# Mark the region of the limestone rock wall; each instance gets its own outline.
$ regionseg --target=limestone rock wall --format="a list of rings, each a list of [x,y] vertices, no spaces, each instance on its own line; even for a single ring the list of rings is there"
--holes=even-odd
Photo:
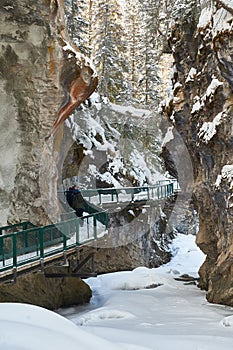
[[[24,1],[2,1],[0,5],[1,30],[0,53],[0,100],[3,107],[1,115],[1,151],[0,172],[1,176],[0,191],[1,195],[0,222],[2,226],[7,221],[14,222],[28,220],[44,222],[47,216],[44,211],[40,201],[39,174],[40,163],[46,135],[52,127],[58,108],[62,101],[64,92],[59,80],[61,67],[63,59],[63,54],[59,43],[57,39],[58,27],[56,23],[57,13],[57,4],[53,1],[44,0],[37,3],[28,0]]]
[[[1,116],[0,120],[1,130],[0,147],[0,225],[28,220],[39,225],[59,221],[61,209],[57,197],[58,186],[62,179],[62,171],[65,177],[77,175],[77,167],[74,163],[82,160],[83,148],[77,152],[77,158],[71,158],[72,167],[63,164],[68,151],[77,140],[73,140],[71,132],[72,126],[79,130],[83,140],[86,130],[92,134],[92,123],[100,131],[105,129],[110,138],[105,140],[105,132],[96,134],[93,141],[96,146],[96,158],[100,168],[108,162],[113,174],[117,172],[114,166],[120,163],[122,155],[128,156],[128,150],[134,148],[136,153],[139,143],[141,154],[145,153],[144,141],[148,147],[147,159],[154,156],[153,163],[157,161],[158,149],[151,123],[152,116],[157,127],[157,119],[147,111],[134,111],[135,116],[131,116],[131,109],[122,114],[112,108],[111,112],[116,128],[112,128],[107,118],[109,112],[108,107],[98,115],[96,106],[91,113],[103,119],[101,129],[85,109],[76,111],[76,122],[69,128],[57,127],[79,102],[88,96],[94,90],[97,80],[90,63],[84,71],[76,62],[82,56],[70,44],[66,32],[66,25],[64,15],[64,5],[62,0],[44,0],[37,2],[30,0],[2,0],[0,6],[0,88]],[[127,242],[122,245],[127,249],[119,249],[122,259],[116,259],[109,265],[104,256],[99,258],[100,271],[106,271],[136,267],[141,264],[153,266],[168,260],[169,254],[166,244],[162,247],[160,243],[155,232],[153,227],[156,220],[153,215],[144,223],[135,223],[126,233],[123,229],[120,234],[125,235],[133,234],[140,235],[140,239],[134,238],[130,248]],[[131,181],[139,181],[144,169],[134,176],[127,176],[118,172],[123,185],[131,185]],[[141,135],[140,121],[146,112],[148,129],[152,134]],[[136,129],[137,143],[135,147],[129,133],[134,134]],[[136,120],[135,130],[128,130],[132,123],[132,118]],[[126,126],[122,141],[120,137],[122,124]],[[116,150],[121,145],[124,153],[118,155]],[[116,144],[116,140],[119,145],[115,150],[111,143]],[[115,163],[113,163],[115,152],[118,156]],[[114,256],[115,245],[110,255]],[[86,151],[92,152],[92,145]],[[155,148],[150,150],[151,142]],[[132,164],[128,173],[133,169]],[[118,220],[125,220],[124,216]],[[160,260],[160,253],[164,256]],[[124,122],[127,115],[127,123]],[[154,170],[154,164],[150,167]],[[85,163],[84,172],[86,176]]]
[[[43,224],[58,220],[60,211],[57,199],[57,184],[59,177],[59,163],[62,146],[62,127],[57,131],[59,125],[71,111],[77,105],[91,93],[97,84],[97,77],[92,81],[92,67],[88,63],[84,70],[81,63],[82,57],[69,43],[69,39],[66,33],[64,13],[64,5],[62,0],[43,0],[39,2],[28,0],[24,1],[2,0],[0,6],[0,80],[1,124],[0,181],[0,225],[22,221],[29,220],[36,224]],[[46,140],[46,136],[51,135],[51,130],[54,134]]]
[[[174,57],[173,94],[164,109],[174,129],[179,132],[187,148],[192,166],[186,173],[186,177],[193,176],[192,190],[194,203],[199,215],[199,231],[197,237],[197,243],[206,255],[206,260],[200,270],[200,285],[207,290],[208,301],[233,305],[233,290],[232,286],[233,272],[232,267],[233,249],[233,111],[233,5],[229,0],[216,1],[184,1],[191,11],[181,11],[181,16],[175,19],[170,41]],[[176,172],[175,165],[171,160],[171,153],[168,149],[176,149],[176,134],[164,147],[163,153],[171,171]],[[183,190],[188,190],[188,185]]]
[[[173,228],[169,223],[169,211],[167,201],[174,202],[171,198],[166,201],[155,202],[141,207],[124,207],[119,211],[111,212],[109,216],[110,227],[107,235],[100,239],[96,242],[98,250],[95,256],[95,269],[97,273],[113,272],[123,270],[130,270],[140,266],[146,266],[150,268],[157,267],[169,261],[171,257],[169,246],[174,237]],[[161,212],[161,207],[164,207],[165,212]]]

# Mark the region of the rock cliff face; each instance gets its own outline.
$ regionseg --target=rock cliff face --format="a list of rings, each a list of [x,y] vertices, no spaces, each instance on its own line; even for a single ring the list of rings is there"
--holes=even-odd
[[[0,284],[0,302],[16,302],[32,304],[40,306],[51,310],[55,310],[61,307],[68,307],[68,306],[86,303],[90,300],[92,293],[89,286],[79,278],[68,277],[58,278],[46,278],[43,273],[30,273],[25,275],[24,275],[17,278],[17,283]]]
[[[131,106],[122,106],[106,102],[101,102],[100,96],[95,92],[87,103],[73,113],[64,126],[64,137],[68,140],[71,133],[74,141],[67,144],[67,148],[63,158],[62,175],[63,182],[66,189],[73,184],[81,188],[118,187],[131,187],[135,185],[142,186],[148,183],[154,183],[159,179],[163,179],[162,172],[164,172],[159,155],[161,142],[160,117],[158,112],[135,108]],[[99,273],[131,269],[140,266],[156,267],[170,260],[169,244],[174,235],[171,225],[166,225],[168,217],[164,218],[168,211],[162,209],[167,206],[162,200],[158,203],[147,203],[144,207],[138,208],[117,203],[110,207],[110,228],[107,235],[103,240],[99,239],[96,243],[99,251],[95,255],[95,271]],[[163,212],[160,216],[161,208]]]
[[[169,246],[174,236],[172,227],[168,225],[168,218],[169,214],[167,209],[166,213],[162,211],[160,206],[166,207],[165,200],[158,203],[152,203],[151,206],[147,205],[139,207],[123,207],[121,211],[110,212],[109,220],[111,226],[107,236],[97,241],[98,250],[95,256],[95,260],[96,272],[101,273],[133,269],[139,266],[146,266],[151,268],[156,267],[168,262],[171,257]]]
[[[44,222],[48,219],[40,202],[39,175],[40,161],[44,144],[44,138],[52,127],[57,111],[63,99],[64,93],[59,81],[60,71],[63,60],[62,51],[57,39],[57,11],[49,1],[42,1],[38,4],[34,4],[30,1],[2,1],[0,6],[1,26],[0,67],[1,101],[5,104],[1,119],[1,203],[1,224],[5,224],[7,220],[13,222],[28,220]]]
[[[114,187],[129,187],[137,185],[141,186],[147,183],[154,183],[159,179],[163,178],[161,174],[164,172],[161,159],[159,156],[162,134],[160,128],[160,117],[157,112],[144,109],[138,109],[131,106],[122,106],[109,103],[101,103],[99,95],[95,93],[91,98],[89,102],[89,106],[82,106],[82,109],[75,111],[65,124],[64,133],[68,140],[68,135],[72,134],[73,140],[71,144],[67,143],[68,148],[64,160],[62,171],[62,178],[66,189],[73,183],[83,188]]]
[[[67,117],[68,113],[92,92],[97,82],[92,68],[76,50],[70,46],[66,35],[62,0],[43,0],[37,3],[30,0],[22,1],[2,0],[0,6],[1,29],[0,62],[0,99],[2,107],[1,121],[0,188],[0,224],[28,220],[41,224],[58,219],[59,210],[56,199],[59,157],[61,149],[61,132],[56,134],[55,139],[44,140],[50,132],[54,134],[59,124]]]
[[[199,214],[199,230],[197,238],[197,243],[206,255],[206,260],[200,270],[200,285],[207,290],[207,298],[211,302],[233,305],[233,271],[232,266],[233,254],[233,115],[233,5],[231,1],[224,0],[220,1],[201,1],[201,5],[196,1],[184,1],[182,16],[175,18],[175,22],[170,39],[170,43],[174,56],[173,95],[166,105],[165,110],[175,130],[179,132],[183,139],[188,151],[192,168],[187,167],[187,163],[172,162],[172,154],[171,150],[176,148],[176,138],[175,133],[163,150],[168,168],[173,172],[182,166],[182,174],[188,179],[193,175],[193,183],[186,182],[183,189],[187,191],[193,188],[193,199]]]
[[[0,147],[0,225],[28,220],[36,224],[42,225],[59,219],[59,208],[56,200],[59,163],[62,146],[62,137],[61,130],[55,135],[60,122],[66,118],[68,113],[92,92],[96,85],[97,81],[92,68],[76,50],[70,46],[64,29],[63,2],[59,0],[44,0],[37,2],[29,0],[17,1],[3,0],[0,4],[0,93],[1,110],[0,127],[1,132]],[[90,288],[83,282],[71,279],[58,279],[47,281],[43,275],[30,274],[19,279],[17,284],[13,285],[1,284],[0,301],[14,301],[31,303],[54,309],[60,307],[89,301],[91,294]],[[55,136],[44,140],[51,133]]]

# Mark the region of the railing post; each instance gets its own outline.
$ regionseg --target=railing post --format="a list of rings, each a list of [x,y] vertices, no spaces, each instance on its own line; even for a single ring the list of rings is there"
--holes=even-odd
[[[134,189],[131,189],[131,200],[133,203],[134,199]]]
[[[175,194],[174,193],[174,183],[172,181],[171,186],[171,195]]]
[[[65,228],[66,224],[64,223],[62,228],[63,238],[63,252],[64,264],[66,264],[66,258],[67,242],[67,236],[66,232],[67,233]]]
[[[2,256],[2,262],[4,268],[5,265],[5,261],[4,246],[4,240],[3,236],[0,236],[0,256]]]
[[[17,275],[17,234],[14,234],[12,238],[13,240],[13,277],[14,283],[16,283]]]
[[[23,233],[24,237],[24,245],[26,249],[28,246],[28,236],[27,232],[25,232]]]
[[[95,213],[93,217],[94,232],[94,239],[97,239],[97,221]]]
[[[44,231],[43,227],[39,229],[39,235],[40,251],[40,257],[41,269],[43,272],[44,268]]]
[[[39,245],[40,239],[40,233],[37,229],[37,231],[35,231],[35,235],[36,249],[37,257],[39,254],[39,249],[40,243]]]
[[[75,219],[75,224],[76,238],[76,245],[79,245],[80,242],[78,241],[80,240],[79,237],[79,219]]]
[[[87,238],[89,239],[90,234],[89,231],[89,217],[87,217]]]
[[[13,237],[13,268],[17,268],[17,234],[14,234]]]

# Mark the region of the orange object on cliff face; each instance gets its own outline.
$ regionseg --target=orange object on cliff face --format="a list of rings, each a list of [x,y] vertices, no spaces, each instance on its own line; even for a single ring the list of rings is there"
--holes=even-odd
[[[69,92],[69,98],[67,103],[59,110],[57,119],[55,121],[50,134],[46,137],[46,141],[48,139],[56,133],[57,129],[69,116],[71,112],[83,102],[93,93],[97,86],[98,82],[98,78],[95,76],[93,76],[93,69],[89,66],[83,66],[80,74],[76,79],[72,80],[70,84],[68,94]]]

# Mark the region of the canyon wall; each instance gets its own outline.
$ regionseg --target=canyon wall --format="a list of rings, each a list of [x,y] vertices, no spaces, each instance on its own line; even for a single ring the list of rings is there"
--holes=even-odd
[[[60,80],[61,69],[63,62],[63,53],[58,38],[59,26],[56,22],[58,14],[56,4],[46,0],[42,1],[38,4],[34,4],[29,1],[2,1],[0,5],[1,29],[0,62],[0,99],[3,106],[1,118],[1,159],[0,163],[1,185],[0,193],[1,197],[0,221],[1,225],[11,222],[15,222],[31,220],[37,223],[45,223],[48,219],[42,204],[39,183],[39,177],[42,154],[45,147],[45,137],[49,132],[56,117],[56,113],[64,97],[64,92]],[[51,168],[54,163],[51,159]]]
[[[73,109],[89,96],[97,84],[97,78],[89,61],[79,53],[77,49],[71,46],[65,28],[64,5],[62,0],[42,0],[38,2],[27,0],[3,0],[0,4],[0,92],[1,111],[0,126],[1,131],[0,150],[0,226],[19,222],[28,221],[38,225],[42,225],[59,221],[60,217],[60,209],[57,197],[57,185],[59,181],[59,166],[63,152],[63,130],[59,127]],[[33,303],[52,309],[65,305],[70,305],[89,301],[91,294],[90,288],[83,282],[79,280],[58,278],[51,281],[46,280],[44,276],[39,274],[31,274],[18,278],[18,283],[9,285],[1,284],[0,301],[13,301]]]
[[[167,102],[164,110],[171,123],[171,129],[176,130],[181,136],[187,149],[192,167],[191,169],[182,159],[178,162],[172,162],[172,150],[175,155],[177,151],[175,132],[163,149],[168,170],[175,173],[181,166],[183,177],[187,179],[183,187],[183,192],[193,191],[193,200],[199,215],[199,231],[197,237],[197,243],[206,255],[206,259],[200,270],[200,286],[207,290],[207,299],[211,302],[233,305],[233,271],[232,267],[233,255],[233,116],[233,5],[231,1],[223,0],[221,1],[184,1],[181,6],[177,0],[177,8],[174,14],[174,24],[169,42],[174,56],[173,94]],[[190,176],[194,177],[191,184],[189,180]]]
[[[55,134],[60,123],[65,119],[72,109],[83,101],[95,88],[97,81],[91,66],[79,52],[71,46],[65,30],[64,7],[62,0],[43,0],[38,3],[28,0],[8,1],[2,0],[0,6],[0,44],[0,78],[1,124],[0,183],[0,225],[30,220],[35,224],[43,224],[58,220],[60,211],[57,199],[57,183],[59,179],[59,163],[62,150],[62,128]],[[90,92],[87,88],[91,86]]]
[[[155,177],[157,163],[161,162],[158,157],[158,141],[153,129],[156,129],[157,119],[147,110],[137,110],[130,107],[106,106],[98,111],[98,103],[92,100],[93,110],[87,103],[74,113],[66,124],[68,127],[59,126],[74,109],[94,91],[97,81],[94,69],[89,61],[79,53],[78,49],[71,44],[67,35],[63,0],[43,0],[38,3],[28,0],[21,1],[2,0],[0,6],[0,31],[1,35],[0,56],[0,98],[2,109],[0,123],[1,127],[0,180],[0,225],[25,221],[30,221],[34,224],[41,225],[59,221],[61,210],[57,196],[57,191],[64,178],[79,175],[79,162],[83,167],[83,176],[93,182],[93,187],[99,186],[97,175],[102,172],[103,176],[99,180],[108,178],[119,180],[119,185],[130,186],[137,184],[142,185],[145,181]],[[146,223],[129,218],[133,223],[132,228],[127,221],[130,213],[123,214],[119,221],[125,220],[125,226],[116,229],[118,234],[124,235],[135,234],[131,241],[120,246],[111,244],[111,251],[103,250],[103,255],[97,258],[101,272],[135,267],[141,264],[154,266],[168,260],[170,256],[168,249],[169,237],[164,236],[156,212],[143,219]],[[83,160],[91,160],[95,156],[97,164],[94,163],[97,173],[88,173]],[[108,254],[114,258],[110,268],[109,261],[105,259]],[[116,248],[123,259],[115,260]],[[122,162],[123,157],[131,165],[127,168]],[[79,131],[74,139],[73,128]],[[141,127],[142,122],[144,130],[149,125],[142,136]],[[114,124],[107,117],[111,113]],[[73,146],[77,156],[73,159]],[[148,150],[145,155],[145,143]],[[144,156],[148,159],[148,163],[144,160]],[[155,127],[152,129],[153,118]],[[170,227],[168,233],[173,232]],[[115,186],[115,182],[109,184]]]

